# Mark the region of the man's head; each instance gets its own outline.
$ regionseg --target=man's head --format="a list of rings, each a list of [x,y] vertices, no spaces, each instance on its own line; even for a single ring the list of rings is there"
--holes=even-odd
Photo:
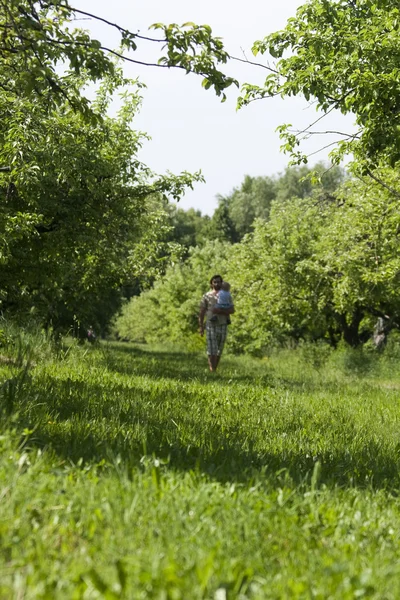
[[[230,284],[226,281],[222,281],[221,285],[221,289],[228,292],[230,291]]]
[[[219,275],[214,275],[210,280],[210,285],[212,289],[217,290],[221,289],[221,284],[222,286],[223,281],[222,277]]]

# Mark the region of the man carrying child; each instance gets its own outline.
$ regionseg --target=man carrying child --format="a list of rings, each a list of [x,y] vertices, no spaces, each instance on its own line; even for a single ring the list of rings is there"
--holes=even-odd
[[[209,367],[210,371],[215,372],[218,366],[225,342],[227,333],[227,326],[230,322],[229,315],[234,313],[234,307],[230,291],[230,287],[228,283],[223,281],[221,275],[215,275],[210,279],[211,290],[204,295],[200,303],[199,323],[200,335],[204,336],[204,317],[206,317],[206,327],[207,351]]]

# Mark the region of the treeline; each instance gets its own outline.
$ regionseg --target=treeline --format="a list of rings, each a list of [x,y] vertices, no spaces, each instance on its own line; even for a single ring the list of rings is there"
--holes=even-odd
[[[3,315],[17,319],[22,323],[34,320],[57,333],[73,332],[82,336],[90,324],[98,331],[106,332],[110,319],[119,307],[123,295],[139,289],[142,276],[146,272],[146,280],[162,270],[165,260],[173,250],[163,238],[167,227],[162,201],[163,194],[178,196],[192,178],[188,175],[157,177],[136,159],[136,154],[144,137],[130,127],[140,104],[140,90],[135,83],[124,80],[119,70],[102,82],[92,106],[93,117],[90,121],[64,101],[56,108],[50,108],[46,99],[32,99],[0,88],[0,112],[4,117],[0,123],[0,164],[10,165],[9,172],[0,173],[0,310]],[[117,116],[111,119],[106,113],[115,91],[125,92],[124,100]],[[84,86],[87,80],[69,75],[70,85]]]
[[[196,307],[210,275],[219,270],[231,282],[237,308],[229,340],[236,351],[262,352],[271,344],[304,339],[325,340],[334,346],[342,340],[354,347],[367,343],[375,330],[375,344],[383,344],[388,332],[400,325],[399,289],[400,273],[399,231],[400,99],[398,86],[400,25],[396,1],[368,2],[356,7],[344,0],[331,3],[313,0],[300,7],[285,29],[255,43],[251,51],[273,58],[276,70],[268,75],[264,86],[243,84],[238,106],[269,97],[303,96],[320,109],[321,115],[300,132],[288,125],[279,126],[283,147],[297,166],[308,160],[299,149],[302,140],[322,133],[338,135],[331,156],[335,165],[346,155],[352,156],[351,175],[346,179],[342,170],[318,167],[314,179],[306,167],[291,168],[279,177],[247,177],[239,188],[220,200],[212,218],[170,206],[168,198],[179,199],[193,182],[201,180],[201,173],[158,176],[136,158],[146,135],[131,128],[141,103],[140,82],[127,80],[107,48],[74,25],[81,13],[66,2],[33,3],[29,0],[12,0],[0,6],[0,26],[3,31],[0,58],[0,315],[23,323],[35,320],[58,335],[69,331],[81,336],[89,325],[104,335],[125,298],[134,298],[126,304],[114,328],[120,337],[130,339],[196,339]],[[222,71],[229,58],[220,38],[213,38],[211,28],[188,23],[182,26],[156,24],[159,37],[147,38],[118,26],[121,37],[121,56],[146,40],[163,49],[158,64],[199,74],[204,88],[211,88],[224,100],[226,90],[237,82]],[[314,127],[334,109],[355,116],[356,132],[322,131]],[[118,93],[122,97],[118,114],[111,118],[108,109]],[[90,83],[97,86],[96,98],[91,102],[84,95]]]
[[[161,49],[160,66],[187,70],[199,75],[222,99],[234,80],[216,68],[228,58],[220,41],[212,39],[211,27],[186,24],[182,27],[158,24],[153,38],[144,37],[120,26],[108,25],[120,33],[120,52],[111,51],[76,25],[86,13],[72,7],[68,2],[33,2],[29,0],[10,0],[0,5],[0,26],[2,33],[0,59],[0,317],[17,321],[21,325],[35,321],[57,336],[67,332],[82,336],[90,325],[104,334],[123,297],[137,293],[165,269],[166,262],[176,254],[177,246],[166,239],[169,228],[164,198],[178,199],[193,182],[202,179],[200,173],[158,176],[138,160],[137,154],[147,135],[133,129],[133,122],[141,103],[141,82],[125,78],[121,68],[126,52],[133,52],[144,42]],[[109,108],[118,95],[120,110],[111,118]],[[85,97],[88,86],[96,91],[94,101]],[[105,23],[101,16],[91,15],[92,19]],[[201,52],[204,43],[207,47],[207,56]]]
[[[234,219],[237,200],[247,193],[245,207],[256,216],[239,241],[235,242],[225,234],[227,230],[222,227],[219,236],[190,248],[187,260],[169,267],[164,277],[151,288],[125,306],[115,328],[120,338],[134,340],[187,340],[196,344],[197,314],[199,299],[206,289],[209,277],[215,272],[221,272],[232,285],[236,308],[230,333],[230,344],[234,351],[261,353],[271,345],[302,340],[324,340],[335,347],[341,339],[354,348],[367,343],[378,326],[380,343],[384,342],[387,333],[400,325],[400,302],[398,292],[400,273],[400,254],[399,250],[400,216],[398,202],[389,189],[398,176],[394,169],[386,169],[380,175],[388,183],[388,189],[376,182],[343,176],[345,172],[335,169],[327,172],[328,183],[313,184],[303,178],[308,168],[287,170],[284,175],[275,179],[264,178],[246,178],[242,186],[228,197],[220,199],[220,204],[208,226],[224,215],[223,223],[228,223],[238,232],[240,221]],[[256,182],[256,189],[280,190],[272,198],[247,192],[250,182]]]
[[[321,196],[329,197],[345,179],[345,171],[338,167],[327,168],[323,163],[315,165],[311,170],[308,166],[286,168],[284,173],[274,176],[245,177],[243,183],[226,196],[217,195],[218,205],[212,216],[202,215],[201,211],[193,209],[184,210],[174,205],[166,205],[166,211],[169,216],[168,223],[171,229],[166,238],[172,242],[178,242],[183,248],[185,257],[190,248],[204,245],[208,240],[216,240],[234,243],[240,242],[246,234],[251,233],[256,219],[268,220],[273,201],[280,202],[293,197],[302,198],[310,196],[316,192]]]

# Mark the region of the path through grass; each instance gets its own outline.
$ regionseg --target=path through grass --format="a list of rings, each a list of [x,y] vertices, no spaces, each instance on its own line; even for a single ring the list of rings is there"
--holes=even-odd
[[[175,351],[120,344],[103,344],[98,347],[66,349],[56,361],[48,355],[27,368],[4,358],[0,363],[3,434],[0,438],[0,598],[153,598],[158,599],[373,598],[400,598],[399,403],[400,374],[392,372],[359,375],[332,364],[316,371],[292,354],[262,360],[226,357],[218,374],[207,373],[204,356]]]

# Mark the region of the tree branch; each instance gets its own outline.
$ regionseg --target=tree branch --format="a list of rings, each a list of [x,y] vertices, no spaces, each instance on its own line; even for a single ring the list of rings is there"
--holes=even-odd
[[[370,169],[367,169],[367,174],[375,181],[380,185],[386,189],[391,193],[397,198],[400,199],[400,192],[399,192],[390,186],[385,183],[378,177],[374,175]]]
[[[245,59],[241,59],[237,57],[233,56],[230,56],[231,59],[239,62],[246,63],[251,65],[260,67],[270,71],[276,74],[280,74],[277,70],[273,69],[270,67],[261,63],[257,63],[249,60],[247,58]]]
[[[357,138],[359,137],[360,131],[357,132],[353,134],[332,130],[328,130],[324,131],[308,131],[307,136],[316,135],[320,135],[333,134],[340,135],[347,138],[353,138],[351,139]],[[297,135],[301,135],[305,131],[292,130],[288,130],[289,132],[294,133]],[[307,137],[305,136],[302,138],[304,139]]]
[[[336,141],[330,143],[311,153],[306,156],[309,157],[310,157],[317,154],[322,151],[328,148],[337,144],[340,140],[336,140]]]
[[[127,34],[135,37],[136,38],[148,41],[159,43],[165,43],[168,41],[165,39],[157,39],[144,36],[134,33],[129,30],[109,21],[108,20],[88,12],[77,9],[69,5],[70,10],[75,13],[81,14],[89,17],[93,19],[104,23],[114,28],[115,28],[123,34]],[[50,2],[49,6],[54,6],[54,4]]]

